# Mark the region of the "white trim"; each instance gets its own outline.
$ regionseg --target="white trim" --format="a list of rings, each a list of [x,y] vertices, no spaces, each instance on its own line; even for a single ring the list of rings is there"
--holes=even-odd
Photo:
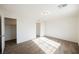
[[[5,36],[4,32],[5,34],[4,27],[4,16],[2,14],[1,19],[1,28],[2,26],[1,30],[2,34],[0,34],[4,37],[0,38],[2,39],[2,54],[4,52],[5,44],[5,37],[4,36]]]

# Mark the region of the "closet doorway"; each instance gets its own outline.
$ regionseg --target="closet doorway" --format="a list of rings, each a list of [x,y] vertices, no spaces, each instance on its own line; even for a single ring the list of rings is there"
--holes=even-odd
[[[17,34],[16,29],[17,29],[16,26],[16,19],[10,18],[5,17],[4,19],[5,23],[5,47],[10,46],[17,43],[17,41],[16,36],[17,38],[16,32]]]

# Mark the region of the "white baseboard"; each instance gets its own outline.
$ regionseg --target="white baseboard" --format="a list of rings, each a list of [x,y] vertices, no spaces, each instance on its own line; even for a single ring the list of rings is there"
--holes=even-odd
[[[52,37],[54,36],[44,35],[46,36],[56,38],[63,40],[70,41],[71,42],[78,43],[79,45],[78,41],[68,40],[67,38],[67,40],[63,38],[55,37],[56,36]]]

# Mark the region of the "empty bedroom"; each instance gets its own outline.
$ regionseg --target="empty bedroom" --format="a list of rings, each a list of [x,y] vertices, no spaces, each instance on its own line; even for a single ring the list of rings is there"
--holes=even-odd
[[[0,35],[3,37],[0,37],[0,49],[2,54],[79,54],[79,4],[1,4],[0,7],[0,22],[1,26],[0,24],[1,29],[0,30]]]

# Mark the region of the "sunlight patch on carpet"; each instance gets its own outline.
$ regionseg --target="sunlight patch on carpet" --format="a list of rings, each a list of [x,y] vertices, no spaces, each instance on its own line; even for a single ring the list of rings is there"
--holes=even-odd
[[[49,39],[45,37],[41,37],[33,40],[32,41],[38,45],[46,54],[50,54],[55,52],[60,46],[61,44],[52,40]]]

